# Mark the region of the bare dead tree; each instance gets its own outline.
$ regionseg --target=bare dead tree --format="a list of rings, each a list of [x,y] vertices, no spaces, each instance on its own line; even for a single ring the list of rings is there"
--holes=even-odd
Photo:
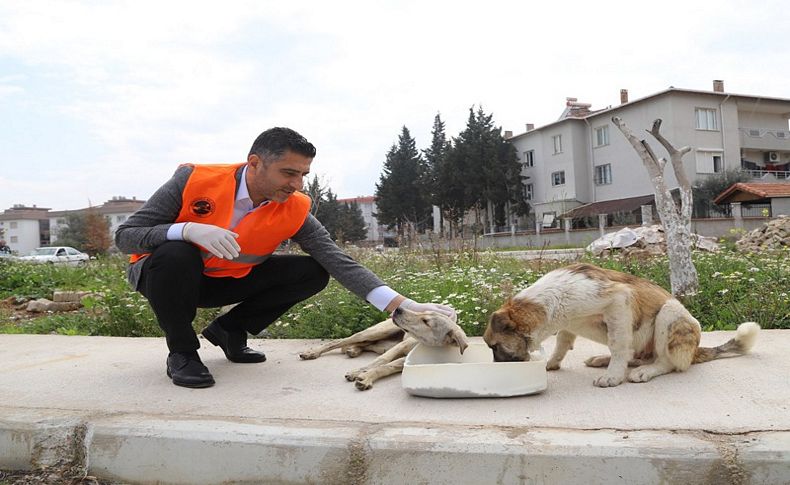
[[[655,190],[656,207],[665,232],[670,269],[670,281],[673,295],[680,298],[693,295],[697,292],[699,284],[697,272],[691,257],[692,242],[690,222],[693,206],[691,186],[682,164],[682,157],[692,149],[687,146],[677,149],[665,138],[659,132],[663,120],[657,118],[653,123],[652,129],[648,131],[666,150],[670,156],[670,162],[679,185],[680,197],[680,207],[675,203],[664,179],[664,170],[667,162],[666,158],[658,158],[646,140],[637,138],[620,118],[615,116],[611,119],[628,140],[643,161]]]

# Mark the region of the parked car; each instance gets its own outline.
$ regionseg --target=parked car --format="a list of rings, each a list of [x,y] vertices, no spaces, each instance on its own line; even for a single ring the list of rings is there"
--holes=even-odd
[[[71,247],[61,246],[55,247],[40,247],[33,250],[29,255],[20,257],[19,260],[37,263],[56,263],[73,265],[75,266],[85,264],[91,259],[88,254],[79,251]]]

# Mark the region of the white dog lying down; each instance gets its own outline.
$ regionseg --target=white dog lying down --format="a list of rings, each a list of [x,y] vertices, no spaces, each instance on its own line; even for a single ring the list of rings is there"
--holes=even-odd
[[[445,315],[435,312],[416,312],[397,308],[392,317],[346,338],[334,340],[300,354],[301,358],[305,360],[316,359],[324,353],[339,348],[350,357],[355,357],[367,350],[382,354],[367,365],[346,374],[346,380],[354,382],[359,391],[370,389],[376,380],[402,371],[406,355],[419,343],[431,346],[457,345],[462,353],[468,345],[466,335],[461,327]]]
[[[733,339],[715,348],[699,348],[701,329],[699,323],[678,300],[658,285],[632,275],[585,264],[577,264],[549,272],[529,287],[520,292],[493,313],[483,339],[492,349],[496,361],[529,361],[529,351],[538,349],[541,342],[556,333],[556,348],[547,363],[547,370],[556,370],[578,335],[608,346],[612,355],[591,356],[584,364],[593,367],[606,367],[605,372],[593,382],[598,387],[618,386],[625,379],[634,382],[645,382],[655,377],[675,371],[685,371],[693,364],[747,353],[755,342],[760,326],[753,322],[740,324]]]

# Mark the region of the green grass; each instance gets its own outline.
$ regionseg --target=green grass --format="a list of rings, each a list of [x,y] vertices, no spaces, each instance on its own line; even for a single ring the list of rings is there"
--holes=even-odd
[[[548,260],[523,261],[490,252],[378,252],[359,250],[352,255],[376,273],[394,289],[418,301],[431,301],[450,304],[458,311],[460,324],[469,335],[481,335],[490,314],[509,296],[532,283],[545,273],[568,263]],[[83,268],[23,264],[16,262],[0,261],[0,300],[11,296],[35,298],[50,297],[53,290],[85,290],[94,293],[81,311],[62,314],[51,314],[24,321],[10,321],[8,310],[0,312],[0,333],[55,333],[69,335],[160,336],[161,332],[145,299],[130,289],[125,280],[125,260],[117,257],[92,262]],[[699,275],[700,293],[684,302],[706,330],[731,330],[744,321],[756,321],[764,328],[790,328],[790,250],[779,254],[742,255],[729,249],[717,254],[695,252],[694,259]],[[385,315],[350,293],[332,279],[326,290],[293,308],[267,329],[267,335],[274,338],[337,338],[347,336],[384,319]],[[669,289],[668,263],[665,257],[646,261],[585,258],[587,262],[645,277]],[[218,309],[200,309],[193,325],[200,330],[215,317]]]

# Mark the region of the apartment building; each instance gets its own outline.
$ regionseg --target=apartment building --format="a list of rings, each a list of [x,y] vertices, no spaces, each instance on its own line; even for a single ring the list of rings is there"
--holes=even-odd
[[[13,252],[20,255],[28,254],[32,249],[49,243],[50,233],[48,213],[51,209],[38,207],[36,205],[28,206],[21,204],[16,204],[0,213],[0,240],[4,241]]]
[[[5,240],[7,244],[15,254],[23,255],[27,254],[35,248],[56,243],[58,231],[66,222],[67,214],[85,212],[89,208],[61,211],[53,211],[49,208],[40,208],[35,205],[29,207],[21,204],[16,204],[0,214],[0,240]],[[145,201],[121,196],[115,196],[102,204],[91,208],[107,218],[110,228],[110,234],[112,239],[119,225],[128,217],[143,205]]]
[[[627,90],[621,90],[620,105],[596,110],[574,98],[567,98],[565,110],[557,121],[537,128],[527,124],[527,132],[507,137],[516,148],[523,166],[526,188],[524,196],[530,203],[539,224],[558,226],[558,217],[586,204],[585,216],[637,209],[655,191],[643,163],[628,141],[611,121],[614,116],[621,118],[635,133],[642,133],[658,156],[670,158],[664,148],[646,132],[657,118],[662,119],[661,134],[676,147],[689,146],[693,149],[683,158],[686,174],[693,183],[726,170],[738,169],[746,172],[759,182],[790,182],[790,132],[787,127],[790,116],[790,99],[725,92],[723,82],[716,80],[711,91],[671,88],[630,102]],[[667,185],[676,189],[677,182],[670,166],[664,172]],[[522,226],[524,221],[513,221]]]
[[[111,199],[98,206],[74,210],[56,211],[49,212],[51,243],[54,244],[57,240],[59,230],[66,222],[66,217],[72,213],[83,213],[89,210],[93,210],[104,216],[108,221],[110,228],[110,233],[114,241],[114,233],[123,222],[143,205],[145,201],[136,199],[136,197],[129,198],[122,196],[113,196]]]

